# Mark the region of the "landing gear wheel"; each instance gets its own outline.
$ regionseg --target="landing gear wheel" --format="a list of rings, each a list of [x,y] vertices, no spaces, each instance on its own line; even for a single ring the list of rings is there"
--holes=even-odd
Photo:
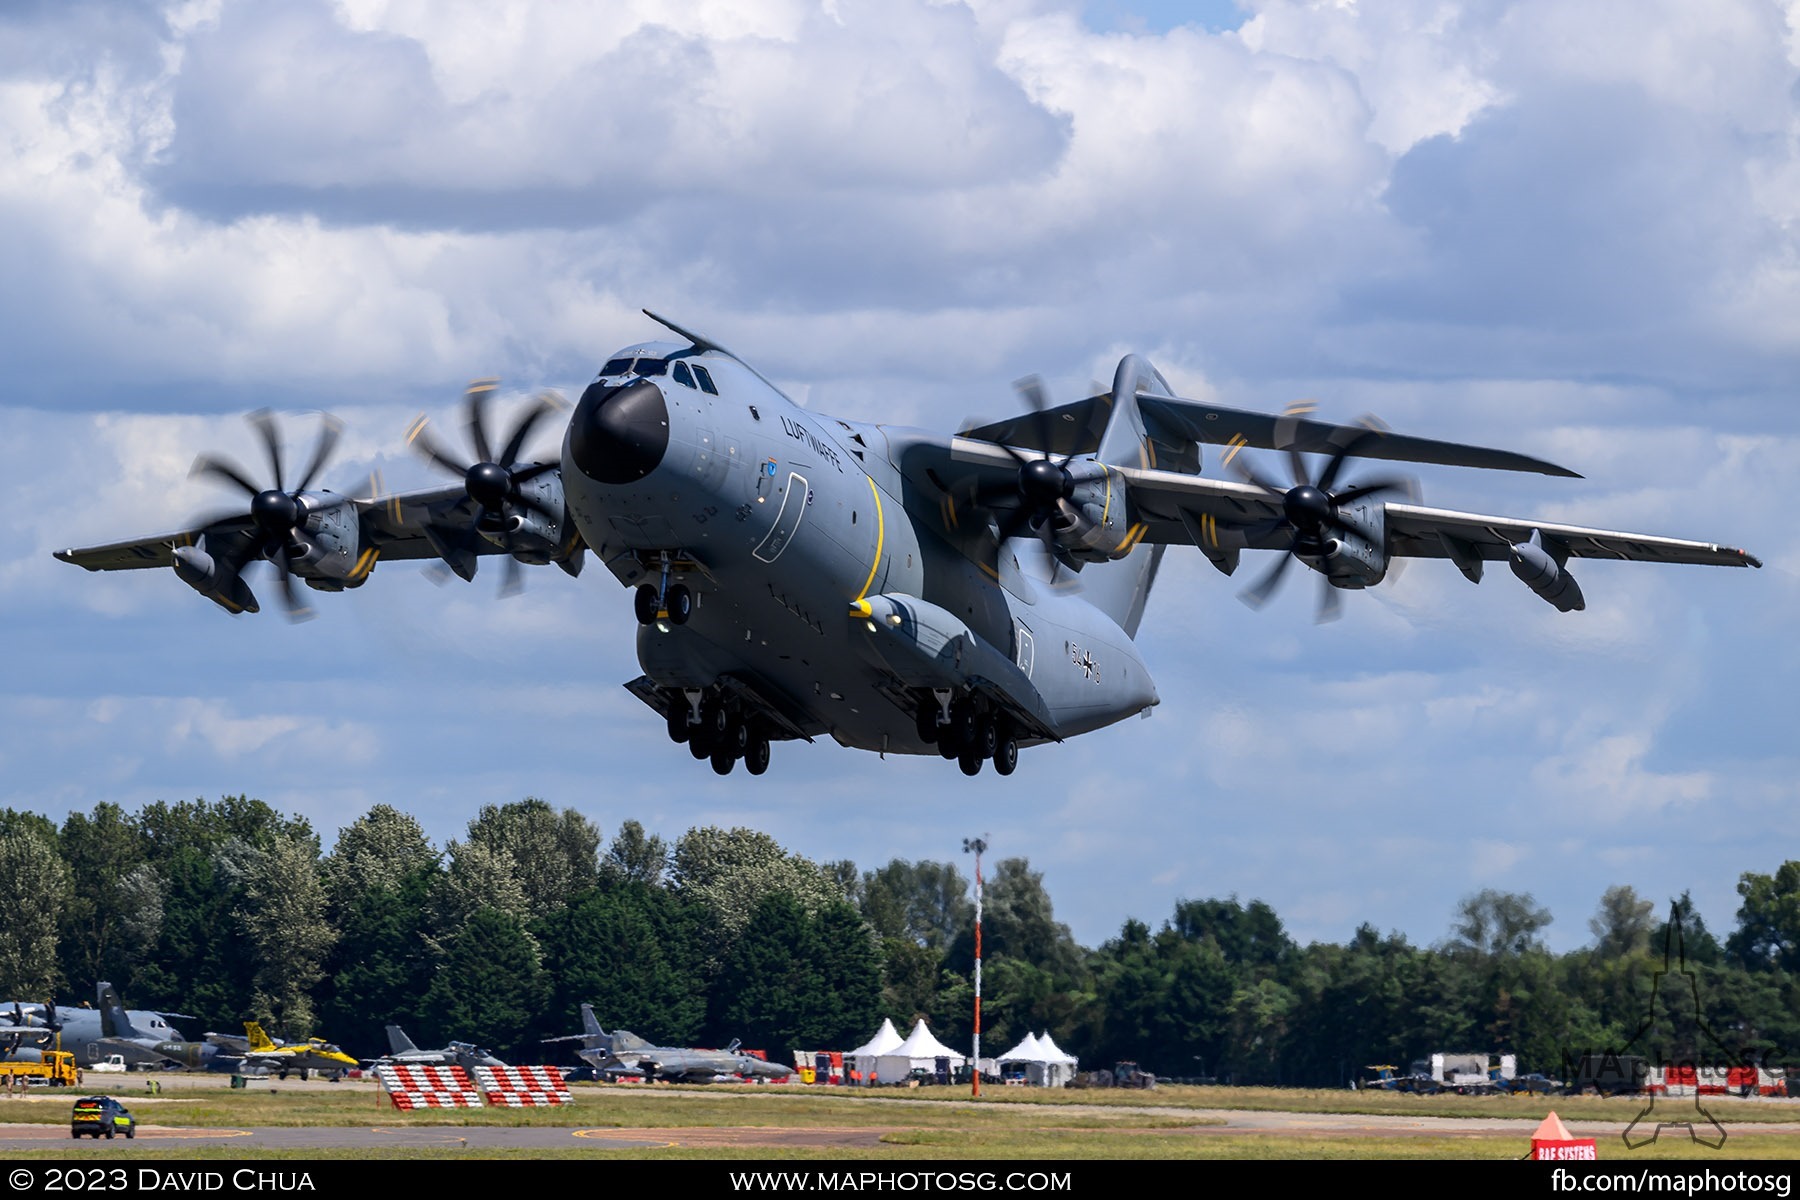
[[[939,710],[935,700],[927,699],[919,704],[916,719],[916,731],[920,740],[927,745],[937,744],[939,737],[939,728],[937,720]]]
[[[692,757],[697,760],[708,758],[712,752],[711,740],[704,726],[691,729],[688,744]]]
[[[634,611],[640,625],[649,625],[654,622],[657,610],[657,590],[653,585],[645,584],[636,589],[634,597]]]
[[[685,585],[677,584],[669,587],[665,600],[665,605],[669,621],[675,625],[684,625],[691,615],[693,607],[693,599],[690,591]]]
[[[721,739],[721,745],[730,748],[736,756],[741,757],[745,754],[750,740],[750,732],[747,724],[734,714],[728,714],[727,726]]]
[[[965,775],[974,776],[979,774],[984,759],[973,749],[963,751],[958,757],[959,766]]]
[[[670,740],[678,744],[689,741],[690,729],[688,722],[689,707],[685,699],[679,697],[671,704],[667,718],[667,729]]]
[[[959,749],[977,745],[978,723],[973,709],[965,702],[952,707],[950,730],[953,734],[953,740]]]
[[[716,774],[723,776],[730,774],[737,759],[736,754],[728,747],[722,746],[712,751],[711,757],[711,765]]]
[[[937,745],[937,749],[941,757],[947,760],[958,758],[958,749],[953,734],[953,727],[948,727],[941,730]]]
[[[982,758],[992,758],[996,752],[998,740],[994,721],[989,718],[981,718],[977,723],[973,746]]]
[[[745,767],[752,776],[759,776],[765,773],[768,768],[770,760],[770,743],[767,737],[759,732],[751,735],[744,754]]]
[[[992,758],[996,773],[1002,776],[1010,776],[1016,769],[1018,758],[1018,742],[1009,734],[999,736]]]

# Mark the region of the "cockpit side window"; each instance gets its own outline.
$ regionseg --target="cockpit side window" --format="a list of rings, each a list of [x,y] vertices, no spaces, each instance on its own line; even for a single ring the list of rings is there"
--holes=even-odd
[[[695,363],[693,370],[701,390],[708,394],[715,395],[719,394],[708,369]]]
[[[602,377],[618,376],[629,373],[633,360],[628,357],[610,359],[604,366],[598,374]]]
[[[686,363],[678,362],[674,364],[671,374],[677,383],[690,388],[696,387],[691,373]]]

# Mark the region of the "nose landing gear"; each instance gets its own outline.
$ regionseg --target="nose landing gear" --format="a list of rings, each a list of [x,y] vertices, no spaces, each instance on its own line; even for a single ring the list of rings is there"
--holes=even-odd
[[[634,595],[634,612],[640,625],[657,624],[666,630],[668,625],[684,625],[692,615],[695,597],[685,584],[671,583],[671,562],[666,552],[662,557],[660,577],[657,584],[642,584]]]

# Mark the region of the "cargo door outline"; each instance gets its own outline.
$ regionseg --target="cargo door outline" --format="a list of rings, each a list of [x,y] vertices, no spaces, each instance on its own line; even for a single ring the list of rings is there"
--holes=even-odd
[[[772,528],[753,552],[755,558],[766,563],[773,563],[791,542],[805,516],[809,494],[809,482],[797,472],[790,472],[782,504]]]

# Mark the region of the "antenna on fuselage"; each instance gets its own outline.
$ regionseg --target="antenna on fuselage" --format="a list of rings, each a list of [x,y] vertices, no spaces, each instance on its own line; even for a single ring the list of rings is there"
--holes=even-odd
[[[643,314],[684,338],[688,339],[695,349],[702,352],[714,352],[737,362],[775,392],[791,403],[796,403],[781,388],[744,360],[719,344],[687,329],[647,309],[642,309]]]

